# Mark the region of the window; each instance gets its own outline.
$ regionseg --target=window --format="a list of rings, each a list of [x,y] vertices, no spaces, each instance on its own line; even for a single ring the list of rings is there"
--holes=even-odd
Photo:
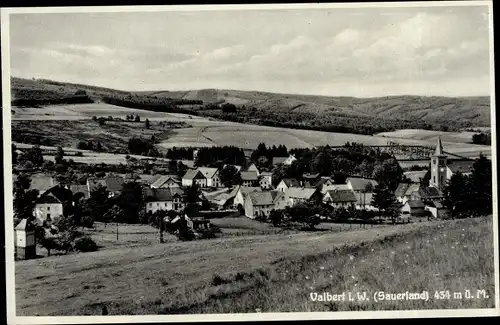
[[[51,219],[50,214],[47,214],[47,221],[51,221]]]
[[[437,177],[433,176],[433,182],[436,183],[436,178]]]
[[[160,206],[159,205],[158,201],[156,204],[156,207]]]
[[[50,206],[47,206],[47,211],[50,211]]]

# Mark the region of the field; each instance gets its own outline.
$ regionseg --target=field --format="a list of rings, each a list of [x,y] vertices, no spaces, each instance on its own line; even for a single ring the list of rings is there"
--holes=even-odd
[[[148,117],[153,125],[161,121],[166,121],[187,127],[169,129],[162,137],[162,141],[157,145],[159,149],[166,149],[174,147],[191,147],[234,145],[247,149],[255,149],[259,143],[264,142],[268,145],[278,145],[283,144],[289,148],[310,148],[323,145],[340,146],[348,142],[356,142],[368,145],[385,145],[390,141],[408,145],[427,145],[435,146],[437,134],[441,134],[445,151],[469,157],[477,157],[480,152],[487,155],[491,154],[491,148],[487,146],[475,145],[468,143],[467,137],[473,134],[419,130],[402,130],[376,136],[363,135],[346,133],[336,133],[262,126],[215,120],[214,119],[174,113],[162,113],[131,109],[105,104],[82,104],[80,105],[65,105],[40,108],[13,108],[19,112],[13,115],[13,130],[28,133],[43,130],[43,134],[52,134],[52,137],[65,138],[62,142],[63,146],[74,147],[78,139],[85,137],[100,136],[103,140],[111,141],[113,146],[121,147],[125,146],[124,139],[133,135],[143,135],[158,134],[158,130],[145,130],[142,123],[119,123],[120,125],[111,124],[100,128],[93,126],[89,120],[93,116],[103,116],[124,117],[130,114],[139,114],[143,120]],[[28,110],[34,114],[20,114],[20,110]],[[51,115],[45,115],[41,114],[46,108]]]
[[[96,252],[16,262],[16,293],[17,315],[99,315],[104,304],[111,315],[254,312],[407,309],[493,307],[493,247],[491,218],[485,218],[391,226],[334,233],[301,233],[289,235],[246,236],[189,242],[176,242],[140,247],[113,249]],[[314,302],[309,299],[310,292],[368,291],[371,295],[376,289],[391,292],[417,291],[437,289],[459,291],[471,288],[488,290],[490,299],[434,301],[432,295],[430,301],[344,303],[330,304]]]
[[[396,138],[411,139],[432,141],[436,142],[437,138],[440,137],[442,141],[447,142],[472,143],[472,136],[477,132],[470,132],[466,131],[458,132],[453,132],[437,131],[418,129],[404,129],[391,132],[385,132],[377,134],[377,136]]]

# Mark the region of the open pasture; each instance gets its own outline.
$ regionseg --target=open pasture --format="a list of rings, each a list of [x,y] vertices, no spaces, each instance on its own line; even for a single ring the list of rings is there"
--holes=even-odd
[[[255,312],[258,307],[264,312],[297,311],[361,310],[491,307],[494,299],[449,301],[409,302],[392,302],[360,304],[338,303],[333,305],[310,301],[309,296],[310,290],[331,292],[384,290],[390,292],[433,290],[444,287],[454,291],[481,287],[492,294],[494,280],[492,227],[491,218],[430,222],[363,229],[342,232],[304,233],[260,236],[244,236],[188,242],[175,242],[137,247],[112,249],[95,252],[16,262],[16,296],[17,314],[21,316],[44,315],[99,315],[104,304],[111,315],[136,315],[153,314]]]

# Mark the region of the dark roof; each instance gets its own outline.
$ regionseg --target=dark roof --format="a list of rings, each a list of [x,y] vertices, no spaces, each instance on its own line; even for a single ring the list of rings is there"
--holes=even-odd
[[[183,191],[177,188],[144,188],[143,191],[144,196],[144,200],[147,202],[156,201],[164,202],[165,201],[172,201],[175,196],[183,196]]]
[[[313,186],[317,187],[319,186],[323,186],[325,182],[329,181],[332,182],[334,182],[328,177],[322,177],[314,183]]]
[[[300,185],[297,179],[291,178],[285,178],[281,180],[288,186],[286,187],[299,187]]]
[[[433,187],[421,187],[418,191],[419,196],[424,199],[434,197],[440,197],[443,195],[437,188]]]
[[[241,173],[240,171],[241,177],[241,179],[244,181],[257,181],[258,179],[258,177],[257,172],[253,171],[242,171]]]
[[[124,183],[124,179],[122,177],[118,176],[109,176],[105,178],[105,179],[107,190],[111,192],[121,191]]]
[[[70,189],[73,194],[80,193],[84,194],[84,196],[85,198],[89,198],[90,195],[89,194],[88,188],[86,185],[72,184],[71,186],[70,184]]]
[[[404,176],[405,176],[412,181],[411,182],[415,183],[419,183],[421,179],[423,179],[427,172],[427,170],[422,170],[424,171],[412,171],[404,172]]]
[[[319,173],[304,173],[302,176],[304,179],[313,180],[317,179],[320,175]]]
[[[202,179],[206,177],[203,174],[203,173],[196,169],[197,170],[188,170],[183,177],[183,179]]]
[[[410,207],[411,208],[424,208],[425,206],[423,202],[419,200],[408,200],[407,203]]]
[[[39,192],[43,192],[48,190],[54,186],[58,184],[57,183],[53,177],[45,175],[34,175],[30,177],[31,180],[30,189],[35,189],[39,191]]]
[[[270,205],[274,204],[277,200],[284,196],[283,192],[277,191],[265,191],[261,192],[253,192],[248,194],[249,199],[250,199],[253,204],[258,206],[261,205]]]
[[[332,202],[356,202],[357,200],[355,195],[353,191],[349,190],[330,190],[326,192],[328,193],[330,197]]]
[[[420,189],[420,184],[416,183],[400,183],[396,189],[395,192],[395,196],[397,197],[401,197],[409,195],[411,195],[411,193],[416,192]]]
[[[32,222],[27,219],[22,219],[15,228],[15,230],[28,231],[35,230],[35,226]]]
[[[453,172],[451,173],[459,172],[463,174],[471,173],[473,169],[473,167],[474,161],[470,160],[458,161],[454,160],[456,161],[449,161],[448,164],[448,168]]]
[[[281,164],[287,159],[289,158],[287,157],[273,157],[272,162],[273,165],[277,165]]]
[[[354,191],[359,191],[364,190],[367,185],[370,184],[374,187],[378,184],[375,180],[371,179],[364,178],[348,177],[345,182],[350,182],[351,186]]]
[[[446,209],[441,202],[434,200],[430,202],[427,204],[431,207],[433,207],[439,209]]]
[[[301,188],[293,187],[286,190],[286,196],[293,198],[309,200],[313,197],[313,195],[317,193],[317,189],[313,188]]]

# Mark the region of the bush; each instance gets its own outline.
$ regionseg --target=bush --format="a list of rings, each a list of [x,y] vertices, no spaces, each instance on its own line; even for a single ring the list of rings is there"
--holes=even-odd
[[[99,250],[97,245],[90,237],[86,236],[80,238],[76,240],[74,245],[74,249],[81,252],[90,252]]]

